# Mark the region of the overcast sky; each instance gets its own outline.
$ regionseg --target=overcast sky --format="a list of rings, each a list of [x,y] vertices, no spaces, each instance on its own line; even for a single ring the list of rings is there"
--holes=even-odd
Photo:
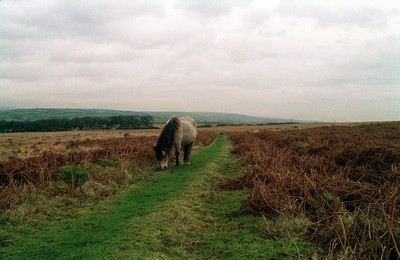
[[[266,1],[234,0],[161,0],[157,1],[93,0],[78,1],[44,0],[0,0],[0,107],[104,108],[140,111],[184,111],[229,112],[260,116],[310,120],[351,121],[400,120],[400,5],[398,0],[351,0],[319,1],[273,0]]]

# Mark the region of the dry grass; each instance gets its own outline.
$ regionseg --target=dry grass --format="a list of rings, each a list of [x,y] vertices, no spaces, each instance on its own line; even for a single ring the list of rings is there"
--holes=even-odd
[[[0,161],[5,161],[11,159],[23,159],[34,156],[37,156],[44,152],[49,151],[65,152],[71,143],[76,142],[80,142],[89,140],[107,140],[113,138],[119,138],[128,135],[134,137],[144,136],[145,137],[156,136],[160,133],[158,129],[151,129],[147,130],[115,130],[93,131],[76,131],[54,132],[32,133],[0,133]],[[85,150],[85,147],[75,147],[75,148]]]
[[[219,126],[214,125],[210,128],[199,128],[198,146],[208,145],[217,133],[228,132],[235,144],[234,152],[239,155],[249,171],[244,175],[220,186],[227,188],[252,187],[252,192],[241,208],[266,216],[289,216],[293,219],[300,217],[307,226],[309,240],[326,246],[328,256],[337,256],[359,258],[395,258],[399,256],[400,224],[400,123],[371,124],[317,125],[241,125]],[[54,184],[58,169],[64,165],[81,164],[90,171],[91,180],[75,190],[90,195],[100,193],[107,197],[115,188],[104,186],[110,183],[119,183],[133,178],[126,173],[138,170],[141,166],[150,167],[154,161],[152,149],[160,130],[110,130],[48,133],[0,134],[0,210],[10,208],[19,203],[21,198],[17,195],[22,190],[32,190]],[[110,170],[97,167],[99,158],[118,161],[117,173],[103,174]]]
[[[140,167],[151,167],[154,163],[154,152],[152,148],[156,142],[158,133],[153,130],[141,131],[95,132],[85,132],[43,133],[43,138],[51,140],[47,144],[50,146],[53,141],[51,136],[55,137],[61,134],[65,134],[64,141],[74,136],[74,140],[63,143],[64,148],[58,149],[50,147],[37,155],[25,158],[13,157],[0,162],[0,210],[11,208],[19,202],[13,194],[17,192],[23,186],[46,186],[48,183],[59,180],[58,171],[61,167],[68,165],[85,165],[89,170],[90,179],[93,183],[101,185],[109,183],[121,183],[125,181],[125,177],[127,171],[131,172]],[[104,169],[99,170],[89,165],[98,164],[100,160],[110,160],[118,162],[118,166],[114,174],[104,174]],[[215,136],[215,132],[200,132],[197,140],[197,144],[202,146],[210,144]],[[25,134],[26,139],[22,139],[21,143],[27,143],[41,135],[35,134]],[[128,169],[117,169],[128,165]],[[80,187],[71,187],[75,189]]]
[[[348,127],[326,127],[294,131],[263,131],[256,133],[231,133],[230,135],[236,144],[234,152],[239,155],[248,168],[248,172],[243,176],[220,185],[224,188],[235,188],[252,187],[252,193],[243,204],[242,208],[258,214],[274,217],[283,215],[290,216],[306,216],[310,221],[308,237],[314,242],[327,246],[327,256],[341,255],[342,257],[367,258],[395,258],[400,256],[400,170],[400,123],[382,123]]]
[[[16,159],[23,159],[39,155],[47,151],[51,151],[61,153],[65,153],[70,148],[77,150],[87,151],[94,148],[81,145],[77,147],[71,147],[71,144],[86,141],[106,140],[116,138],[120,138],[126,135],[133,137],[154,137],[159,135],[160,129],[140,129],[138,130],[99,130],[77,131],[30,133],[0,133],[0,161],[4,161]],[[305,129],[318,127],[323,125],[325,126],[340,125],[338,124],[291,124],[273,125],[241,124],[219,125],[221,124],[211,124],[212,128],[200,128],[204,124],[200,124],[199,133],[238,132],[244,131],[257,132],[264,130],[279,131],[293,129]],[[162,128],[164,124],[155,124],[154,127]],[[354,125],[358,123],[343,123],[342,125]]]

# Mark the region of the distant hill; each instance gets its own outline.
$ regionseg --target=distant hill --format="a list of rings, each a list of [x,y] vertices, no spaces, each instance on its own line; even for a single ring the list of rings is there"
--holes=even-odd
[[[287,123],[300,122],[297,120],[286,119],[274,118],[270,118],[250,116],[241,114],[228,113],[208,112],[139,112],[152,116],[157,121],[164,122],[168,120],[172,116],[186,116],[184,115],[190,116],[198,122],[209,122],[230,123]]]
[[[99,117],[104,117],[126,115],[138,115],[137,112],[124,111],[101,109],[64,109],[42,108],[35,108],[31,109],[18,109],[4,110],[0,110],[0,120],[13,121],[26,121],[28,120],[33,121],[42,119],[59,118],[76,118],[88,116]]]
[[[9,110],[16,109],[18,108],[12,107],[8,107],[0,106],[0,111],[3,110]]]
[[[57,118],[75,118],[88,116],[97,117],[103,117],[127,115],[149,115],[153,117],[156,122],[165,122],[172,116],[180,116],[187,115],[192,117],[198,122],[208,122],[231,123],[285,123],[302,122],[298,120],[274,118],[257,117],[239,114],[227,113],[205,112],[163,112],[141,111],[137,112],[133,111],[127,111],[103,109],[64,109],[42,108],[34,108],[32,109],[0,109],[0,120],[13,121],[26,121],[28,120],[33,121],[42,119]]]

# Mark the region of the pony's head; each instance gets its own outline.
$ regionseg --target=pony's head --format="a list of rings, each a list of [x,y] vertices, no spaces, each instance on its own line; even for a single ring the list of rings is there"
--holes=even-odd
[[[160,147],[161,146],[154,146],[153,149],[154,149],[157,161],[157,168],[162,170],[167,169],[168,165],[169,158],[168,157],[168,152]]]
[[[157,167],[160,169],[166,169],[168,165],[169,158],[168,157],[173,145],[174,145],[175,136],[180,126],[180,122],[178,118],[176,117],[171,117],[165,125],[158,139],[157,144],[154,148],[155,153],[158,164]]]

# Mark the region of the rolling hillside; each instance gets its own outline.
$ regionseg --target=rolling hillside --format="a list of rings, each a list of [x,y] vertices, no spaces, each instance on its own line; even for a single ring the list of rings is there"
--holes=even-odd
[[[140,111],[126,111],[102,109],[64,109],[42,108],[35,108],[31,109],[20,109],[0,110],[0,120],[13,121],[26,121],[28,120],[33,121],[42,119],[57,118],[73,118],[89,116],[95,117],[104,117],[126,115],[149,115],[153,117],[156,122],[165,122],[173,115],[178,116],[189,115],[199,122],[242,123],[285,123],[302,122],[298,120],[274,118],[257,117],[239,114],[227,113],[205,112],[162,112]]]

